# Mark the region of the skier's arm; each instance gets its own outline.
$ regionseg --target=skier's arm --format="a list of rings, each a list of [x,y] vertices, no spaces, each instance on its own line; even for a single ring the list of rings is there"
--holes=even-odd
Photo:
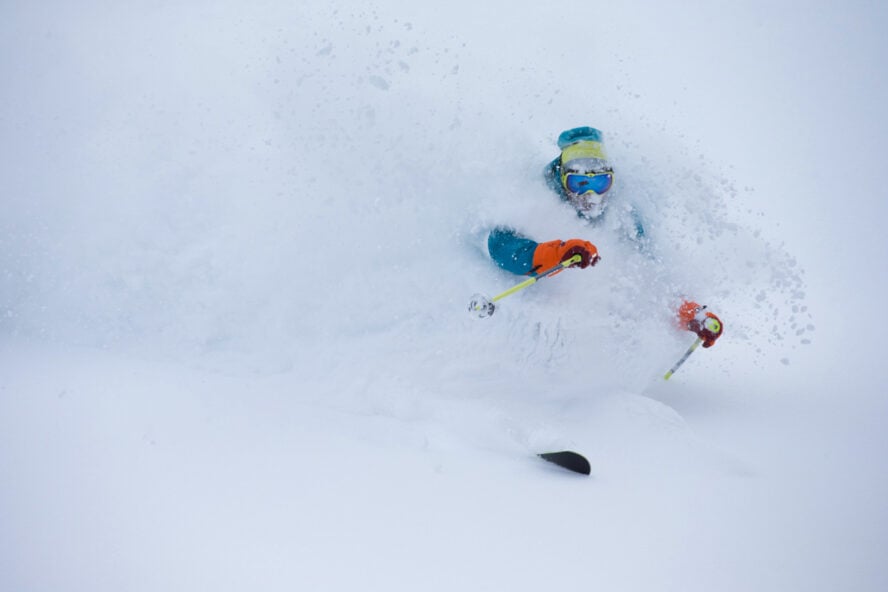
[[[636,207],[630,205],[625,213],[622,217],[622,229],[628,239],[633,242],[638,251],[652,259],[654,258],[649,239],[646,234],[644,221],[640,213]]]
[[[707,348],[713,346],[723,333],[724,326],[721,320],[717,315],[690,299],[683,299],[677,311],[677,318],[679,327],[696,334],[702,341],[703,347]],[[624,228],[629,239],[633,241],[640,253],[648,257],[652,261],[656,262],[657,260],[645,231],[642,217],[636,208],[630,207],[624,220]]]
[[[529,274],[533,268],[533,255],[539,243],[524,236],[513,229],[504,227],[497,227],[492,230],[488,237],[488,250],[491,257],[501,269],[520,275]]]
[[[527,275],[547,270],[576,255],[580,255],[580,261],[571,266],[583,268],[596,264],[600,258],[596,247],[590,242],[580,239],[571,239],[567,241],[557,240],[539,243],[524,236],[511,228],[497,227],[488,236],[488,249],[491,256],[500,267],[513,273]]]

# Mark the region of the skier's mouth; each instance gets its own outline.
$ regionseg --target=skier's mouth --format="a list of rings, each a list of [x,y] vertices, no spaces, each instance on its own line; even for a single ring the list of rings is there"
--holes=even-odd
[[[605,195],[598,195],[591,192],[583,195],[574,197],[572,201],[577,209],[579,210],[585,215],[589,217],[595,217],[599,215],[603,212],[605,203]]]

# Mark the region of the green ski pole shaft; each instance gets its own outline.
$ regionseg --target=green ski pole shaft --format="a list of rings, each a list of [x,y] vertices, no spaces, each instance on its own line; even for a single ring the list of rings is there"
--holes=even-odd
[[[540,280],[555,274],[560,271],[580,262],[582,259],[580,255],[575,255],[570,258],[549,269],[518,284],[499,294],[492,298],[488,298],[482,294],[475,294],[470,301],[468,309],[471,313],[479,318],[485,318],[493,314],[496,308],[496,302],[508,296],[535,284]]]
[[[668,380],[678,369],[702,343],[702,339],[698,337],[683,355],[674,365],[664,376],[664,380]]]
[[[504,298],[536,283],[540,280],[550,276],[572,265],[581,261],[581,255],[575,255],[544,272],[528,279],[497,295],[491,298],[491,302],[496,302]]]

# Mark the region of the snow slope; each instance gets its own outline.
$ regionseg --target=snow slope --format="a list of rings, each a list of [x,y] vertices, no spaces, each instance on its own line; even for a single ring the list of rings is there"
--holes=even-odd
[[[888,538],[885,401],[880,388],[877,314],[885,296],[885,241],[878,226],[887,212],[877,172],[885,131],[885,9],[866,3],[850,6],[628,2],[618,6],[569,2],[556,12],[529,4],[418,6],[389,0],[366,5],[268,0],[246,8],[236,3],[14,3],[1,7],[0,188],[0,590],[413,590],[651,590],[883,590],[888,580],[881,556]],[[619,240],[617,228],[585,228],[547,192],[540,175],[560,130],[577,125],[601,127],[619,174],[614,207],[635,202],[648,218],[658,260],[644,259]],[[598,244],[604,260],[592,270],[572,270],[507,299],[490,320],[470,319],[464,309],[472,292],[500,293],[518,280],[494,268],[483,249],[486,228],[511,223],[542,240],[582,236]],[[669,328],[670,306],[683,293],[711,304],[728,326],[717,348],[697,352],[668,384],[659,378],[693,340]],[[581,450],[592,462],[592,478],[573,476],[534,458],[534,452],[565,448]]]

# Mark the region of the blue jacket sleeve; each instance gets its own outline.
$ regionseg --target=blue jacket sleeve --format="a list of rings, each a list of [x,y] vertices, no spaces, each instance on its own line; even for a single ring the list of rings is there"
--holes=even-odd
[[[632,207],[630,211],[631,221],[631,225],[632,227],[629,233],[630,238],[640,245],[642,247],[646,247],[646,235],[644,226],[644,222],[641,215],[636,208]]]
[[[520,234],[512,228],[498,227],[490,232],[488,239],[488,250],[491,257],[500,268],[521,275],[530,273],[533,267],[533,257],[538,243]]]

